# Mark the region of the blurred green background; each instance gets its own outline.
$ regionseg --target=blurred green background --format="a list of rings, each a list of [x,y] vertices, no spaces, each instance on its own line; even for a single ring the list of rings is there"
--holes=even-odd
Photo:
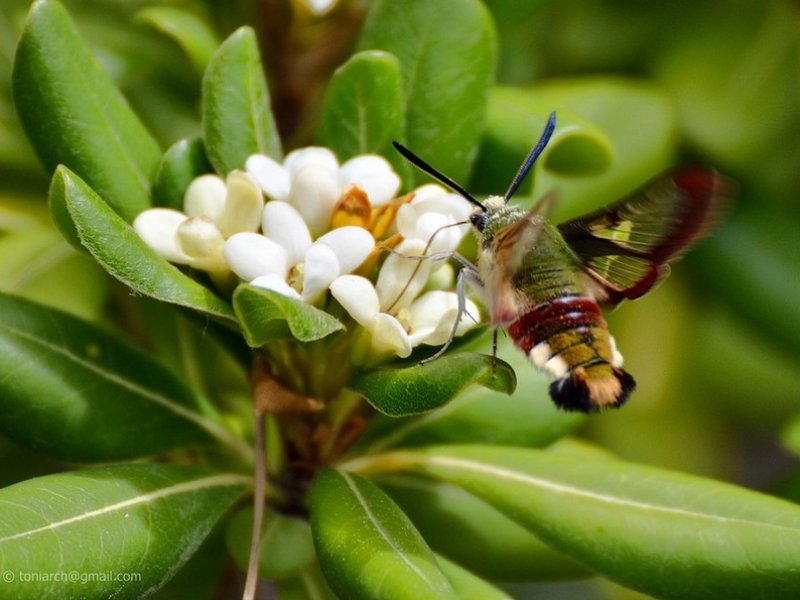
[[[499,88],[491,97],[487,128],[471,187],[480,194],[503,189],[529,136],[513,139],[527,112],[554,109],[585,118],[608,134],[614,144],[612,176],[630,168],[650,176],[671,165],[708,162],[739,183],[735,205],[719,230],[673,270],[672,276],[654,292],[609,314],[609,321],[639,388],[625,409],[588,418],[579,433],[626,459],[715,477],[799,499],[800,491],[796,457],[800,448],[800,290],[800,6],[788,0],[712,0],[665,2],[626,0],[490,0],[500,37]],[[250,22],[260,34],[279,125],[289,148],[310,142],[325,82],[351,48],[368,3],[343,3],[320,20],[277,0],[154,2],[139,0],[63,0],[95,54],[165,149],[178,138],[200,134],[199,101],[201,69],[214,45],[238,25]],[[26,0],[2,0],[0,16],[0,290],[20,294],[111,326],[135,330],[135,326],[116,319],[128,295],[85,257],[75,252],[51,225],[45,202],[49,176],[39,165],[16,118],[10,87],[15,44],[30,3]],[[601,177],[568,178],[554,167],[538,176],[537,185],[557,185],[564,175],[560,216],[570,216],[613,199],[616,186]],[[641,598],[602,581],[516,588],[515,593],[533,598]],[[57,467],[0,439],[0,484],[4,485]],[[190,11],[201,30],[197,47],[182,46],[171,34],[165,18],[152,10],[172,7]],[[283,38],[274,32],[287,21],[291,26]]]

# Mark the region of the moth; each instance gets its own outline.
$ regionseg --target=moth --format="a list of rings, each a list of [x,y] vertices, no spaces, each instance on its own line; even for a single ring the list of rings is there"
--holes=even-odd
[[[476,206],[469,219],[478,241],[479,257],[477,266],[458,256],[463,265],[458,276],[459,311],[453,334],[465,310],[465,280],[482,293],[494,332],[495,352],[498,329],[503,329],[536,367],[552,375],[550,394],[557,407],[569,411],[593,412],[623,405],[636,386],[634,378],[623,368],[623,360],[601,309],[643,296],[669,273],[669,266],[708,233],[722,214],[730,196],[731,183],[710,167],[687,168],[664,174],[615,204],[555,226],[546,219],[553,196],[545,196],[530,211],[508,203],[550,140],[555,128],[555,113],[551,114],[542,134],[521,165],[505,193],[479,201],[464,188],[395,141],[393,146],[410,162]],[[432,358],[438,357],[452,341],[452,337]]]

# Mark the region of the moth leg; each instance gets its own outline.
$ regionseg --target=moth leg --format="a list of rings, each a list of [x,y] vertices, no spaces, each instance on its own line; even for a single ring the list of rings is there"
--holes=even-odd
[[[457,300],[458,300],[456,317],[448,339],[433,355],[420,361],[421,365],[434,361],[446,352],[456,336],[459,324],[466,313],[466,282],[475,288],[483,289],[483,285],[479,277],[477,268],[467,260],[454,252],[453,257],[460,261],[464,266],[458,273],[456,285]]]
[[[497,364],[497,356],[498,334],[499,328],[494,328],[493,332],[492,349],[492,376],[493,380],[496,376]]]

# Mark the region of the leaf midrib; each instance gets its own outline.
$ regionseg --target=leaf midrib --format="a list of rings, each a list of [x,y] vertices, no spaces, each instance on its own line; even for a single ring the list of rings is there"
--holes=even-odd
[[[657,512],[682,516],[695,519],[715,521],[726,524],[734,523],[744,525],[770,528],[796,535],[800,534],[800,528],[796,528],[767,522],[713,514],[705,512],[695,512],[685,509],[653,504],[604,494],[574,487],[540,478],[501,467],[454,457],[439,455],[425,458],[422,463],[481,473],[546,489],[550,491],[584,498],[609,504],[623,506],[636,510]]]
[[[399,559],[403,562],[425,582],[431,590],[437,590],[437,587],[417,565],[410,561],[407,552],[400,548],[383,527],[381,523],[371,510],[366,500],[357,488],[351,476],[345,473],[340,473],[344,479],[346,484],[354,496],[357,502],[364,512],[367,519],[374,529],[392,550]]]
[[[251,479],[245,475],[227,474],[222,474],[180,483],[175,485],[137,496],[60,520],[43,526],[9,535],[4,537],[0,537],[0,544],[35,535],[39,533],[52,531],[56,529],[115,512],[180,494],[188,493],[214,487],[223,487],[246,486],[251,485]],[[14,504],[7,501],[0,500],[0,504]]]

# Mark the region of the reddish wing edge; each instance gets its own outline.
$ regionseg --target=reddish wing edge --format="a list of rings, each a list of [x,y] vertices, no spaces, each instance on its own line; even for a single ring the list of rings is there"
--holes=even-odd
[[[694,167],[666,174],[654,180],[628,197],[610,206],[559,225],[559,229],[566,241],[581,259],[586,272],[602,288],[597,300],[613,306],[625,299],[634,299],[642,296],[669,273],[668,263],[675,261],[709,232],[720,219],[733,194],[735,184],[710,167]]]

